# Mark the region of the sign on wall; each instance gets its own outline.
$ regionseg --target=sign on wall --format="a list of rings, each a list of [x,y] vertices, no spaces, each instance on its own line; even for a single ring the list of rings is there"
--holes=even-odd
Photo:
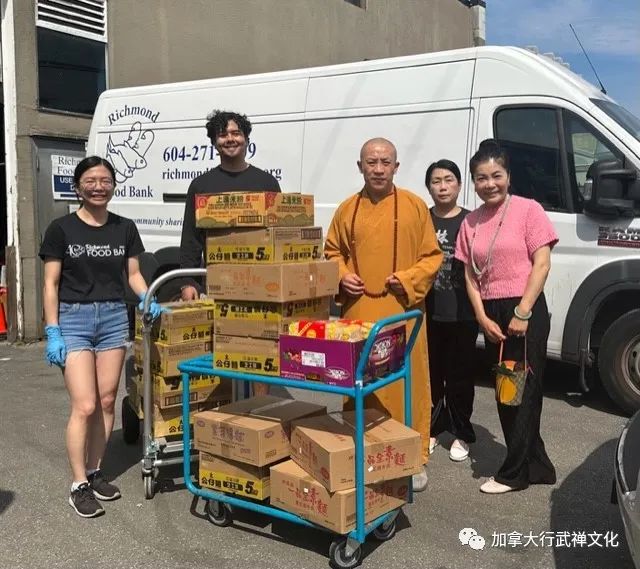
[[[76,201],[77,197],[73,187],[73,175],[76,165],[83,159],[80,157],[67,155],[51,154],[52,187],[54,200],[71,200]]]

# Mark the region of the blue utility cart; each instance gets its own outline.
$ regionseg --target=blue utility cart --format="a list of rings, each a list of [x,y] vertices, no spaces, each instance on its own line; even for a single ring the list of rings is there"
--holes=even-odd
[[[341,569],[356,567],[362,559],[362,546],[368,534],[372,533],[378,539],[384,541],[389,539],[395,534],[398,509],[388,512],[369,523],[365,524],[364,485],[364,398],[371,393],[393,382],[404,380],[404,415],[406,425],[411,426],[411,378],[410,357],[423,317],[420,311],[415,310],[383,319],[375,323],[361,353],[357,366],[355,386],[349,388],[332,386],[317,382],[308,382],[264,375],[242,373],[214,367],[212,354],[178,363],[178,369],[183,373],[183,425],[189,425],[189,374],[212,374],[238,381],[255,382],[336,394],[353,398],[355,403],[356,527],[347,536],[336,534],[329,549],[329,557],[332,566]],[[191,493],[206,500],[205,510],[209,519],[214,525],[224,527],[232,524],[232,508],[240,508],[324,531],[330,531],[295,514],[264,504],[199,487],[193,482],[191,472],[191,429],[185,428],[183,432],[183,468],[185,484]],[[413,329],[406,343],[403,365],[398,371],[366,383],[362,379],[376,337],[381,329],[391,324],[414,321]],[[412,502],[412,489],[409,483],[409,502]]]

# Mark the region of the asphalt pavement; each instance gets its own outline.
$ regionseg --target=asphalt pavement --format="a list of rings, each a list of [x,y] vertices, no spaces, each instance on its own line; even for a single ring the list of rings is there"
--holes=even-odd
[[[124,498],[105,505],[106,515],[88,520],[78,517],[68,505],[69,470],[64,447],[64,430],[68,414],[68,399],[59,371],[44,365],[42,344],[14,346],[0,343],[0,569],[62,568],[237,569],[326,569],[330,535],[243,512],[236,513],[233,527],[217,528],[203,516],[203,504],[185,489],[176,466],[161,470],[160,492],[151,500],[144,499],[140,468],[141,448],[123,443],[118,410],[116,424],[104,466],[107,477],[116,479]],[[543,439],[559,473],[556,486],[539,486],[498,496],[486,496],[477,491],[482,481],[498,468],[505,451],[491,386],[483,381],[478,385],[473,419],[478,439],[472,447],[472,459],[460,464],[448,460],[447,441],[435,451],[429,466],[429,489],[404,508],[399,518],[397,535],[387,542],[366,541],[362,567],[422,569],[633,569],[618,509],[610,503],[615,443],[626,419],[601,398],[586,397],[566,392],[576,388],[575,369],[557,364],[548,366],[542,426]],[[459,537],[464,527],[481,537],[463,546]],[[328,405],[333,409],[340,403],[333,398]]]

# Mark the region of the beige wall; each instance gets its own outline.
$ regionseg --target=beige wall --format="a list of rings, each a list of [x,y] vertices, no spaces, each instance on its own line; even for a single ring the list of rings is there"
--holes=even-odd
[[[367,0],[364,10],[341,0],[109,0],[109,84],[111,88],[307,67],[473,46],[471,10],[457,0]]]
[[[41,261],[37,255],[42,228],[38,227],[36,206],[33,147],[32,136],[39,136],[72,139],[86,139],[91,119],[38,111],[37,39],[35,21],[35,0],[23,0],[14,3],[16,65],[17,113],[16,131],[17,167],[18,220],[20,247],[21,278],[23,299],[22,305],[24,320],[23,338],[30,339],[38,337],[41,332],[42,315],[39,311],[40,284],[39,277],[39,268]],[[16,322],[10,322],[10,339],[15,339]]]

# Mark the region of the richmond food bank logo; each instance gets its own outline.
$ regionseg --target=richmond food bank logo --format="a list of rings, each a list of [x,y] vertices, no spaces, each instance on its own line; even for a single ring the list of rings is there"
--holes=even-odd
[[[122,183],[131,178],[136,171],[146,168],[147,164],[146,155],[153,143],[155,137],[154,132],[139,121],[135,121],[126,132],[110,134],[107,143],[105,155],[116,171],[116,182]],[[153,123],[157,121],[160,111],[154,111],[148,108],[139,106],[130,106],[125,104],[122,108],[116,110],[108,115],[109,127],[126,117],[142,117]]]

